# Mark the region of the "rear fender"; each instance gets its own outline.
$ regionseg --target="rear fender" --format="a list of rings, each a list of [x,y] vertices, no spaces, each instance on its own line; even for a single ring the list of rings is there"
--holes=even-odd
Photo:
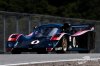
[[[83,31],[79,31],[72,35],[70,36],[79,36],[84,34],[88,32],[90,32],[90,30],[85,30]]]
[[[72,35],[70,36],[79,36],[84,34],[88,32],[94,31],[95,30],[94,27],[91,27],[90,30],[85,30],[79,31],[75,33]]]

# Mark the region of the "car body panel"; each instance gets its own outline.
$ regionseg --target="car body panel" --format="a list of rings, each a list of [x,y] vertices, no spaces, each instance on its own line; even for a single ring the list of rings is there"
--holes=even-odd
[[[70,33],[64,32],[62,32],[61,26],[62,28],[63,24],[45,24],[47,25],[42,25],[33,30],[33,32],[28,35],[20,34],[11,34],[8,39],[6,48],[8,49],[8,48],[12,49],[10,51],[15,48],[30,49],[30,48],[33,49],[37,49],[46,48],[48,52],[49,50],[54,51],[53,49],[55,49],[61,40],[63,36],[67,36],[66,37],[68,41],[68,50],[70,51],[73,50],[71,51],[75,50],[74,51],[84,50],[88,50],[88,48],[86,47],[78,47],[81,45],[80,40],[83,40],[81,36],[89,33],[92,32],[94,33],[94,26],[90,27],[91,26],[87,24],[83,25],[85,24],[79,25],[73,25],[71,26],[72,30],[71,29]],[[42,35],[38,35],[36,34],[41,33]],[[42,30],[44,31],[43,34],[42,34]],[[52,50],[51,49],[52,47]]]

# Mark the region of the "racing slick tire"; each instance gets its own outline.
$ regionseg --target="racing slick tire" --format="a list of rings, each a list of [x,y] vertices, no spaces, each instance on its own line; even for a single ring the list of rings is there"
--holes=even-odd
[[[45,48],[46,49],[42,48],[44,49],[39,49],[37,52],[37,54],[47,54],[49,52],[45,50],[47,49]]]
[[[56,51],[56,53],[66,53],[68,48],[68,40],[64,37],[63,36],[60,42],[60,44],[61,50]]]
[[[12,49],[11,53],[14,54],[21,54],[21,51],[19,49],[15,48],[13,49]]]

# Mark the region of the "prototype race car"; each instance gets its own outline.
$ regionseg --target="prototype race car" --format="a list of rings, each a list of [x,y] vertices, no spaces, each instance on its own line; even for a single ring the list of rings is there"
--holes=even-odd
[[[30,35],[18,34],[11,34],[8,39],[6,47],[7,51],[7,52],[11,52],[13,54],[20,54],[22,52],[30,52],[45,53],[52,52],[63,53],[67,53],[67,51],[77,51],[81,53],[88,53],[95,48],[95,35],[94,26],[90,24],[73,25],[68,26],[68,23],[67,25],[65,24],[45,24],[47,25],[42,25],[37,27],[34,29],[33,29],[32,33],[28,34]],[[68,31],[67,29],[68,27]]]

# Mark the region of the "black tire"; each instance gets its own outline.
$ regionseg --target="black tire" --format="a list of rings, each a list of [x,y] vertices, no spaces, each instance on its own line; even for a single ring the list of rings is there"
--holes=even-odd
[[[95,53],[95,52],[94,48],[93,50],[91,50],[79,51],[79,53]]]
[[[47,54],[49,52],[45,50],[47,49],[39,49],[37,52],[37,54]]]
[[[66,38],[64,37],[63,36],[60,42],[60,46],[63,48],[60,50],[56,51],[56,53],[66,53],[67,51],[68,46],[68,42]]]
[[[86,50],[84,51],[79,51],[79,53],[90,53],[90,50]]]
[[[21,54],[21,51],[18,49],[12,49],[11,53],[14,54]]]

